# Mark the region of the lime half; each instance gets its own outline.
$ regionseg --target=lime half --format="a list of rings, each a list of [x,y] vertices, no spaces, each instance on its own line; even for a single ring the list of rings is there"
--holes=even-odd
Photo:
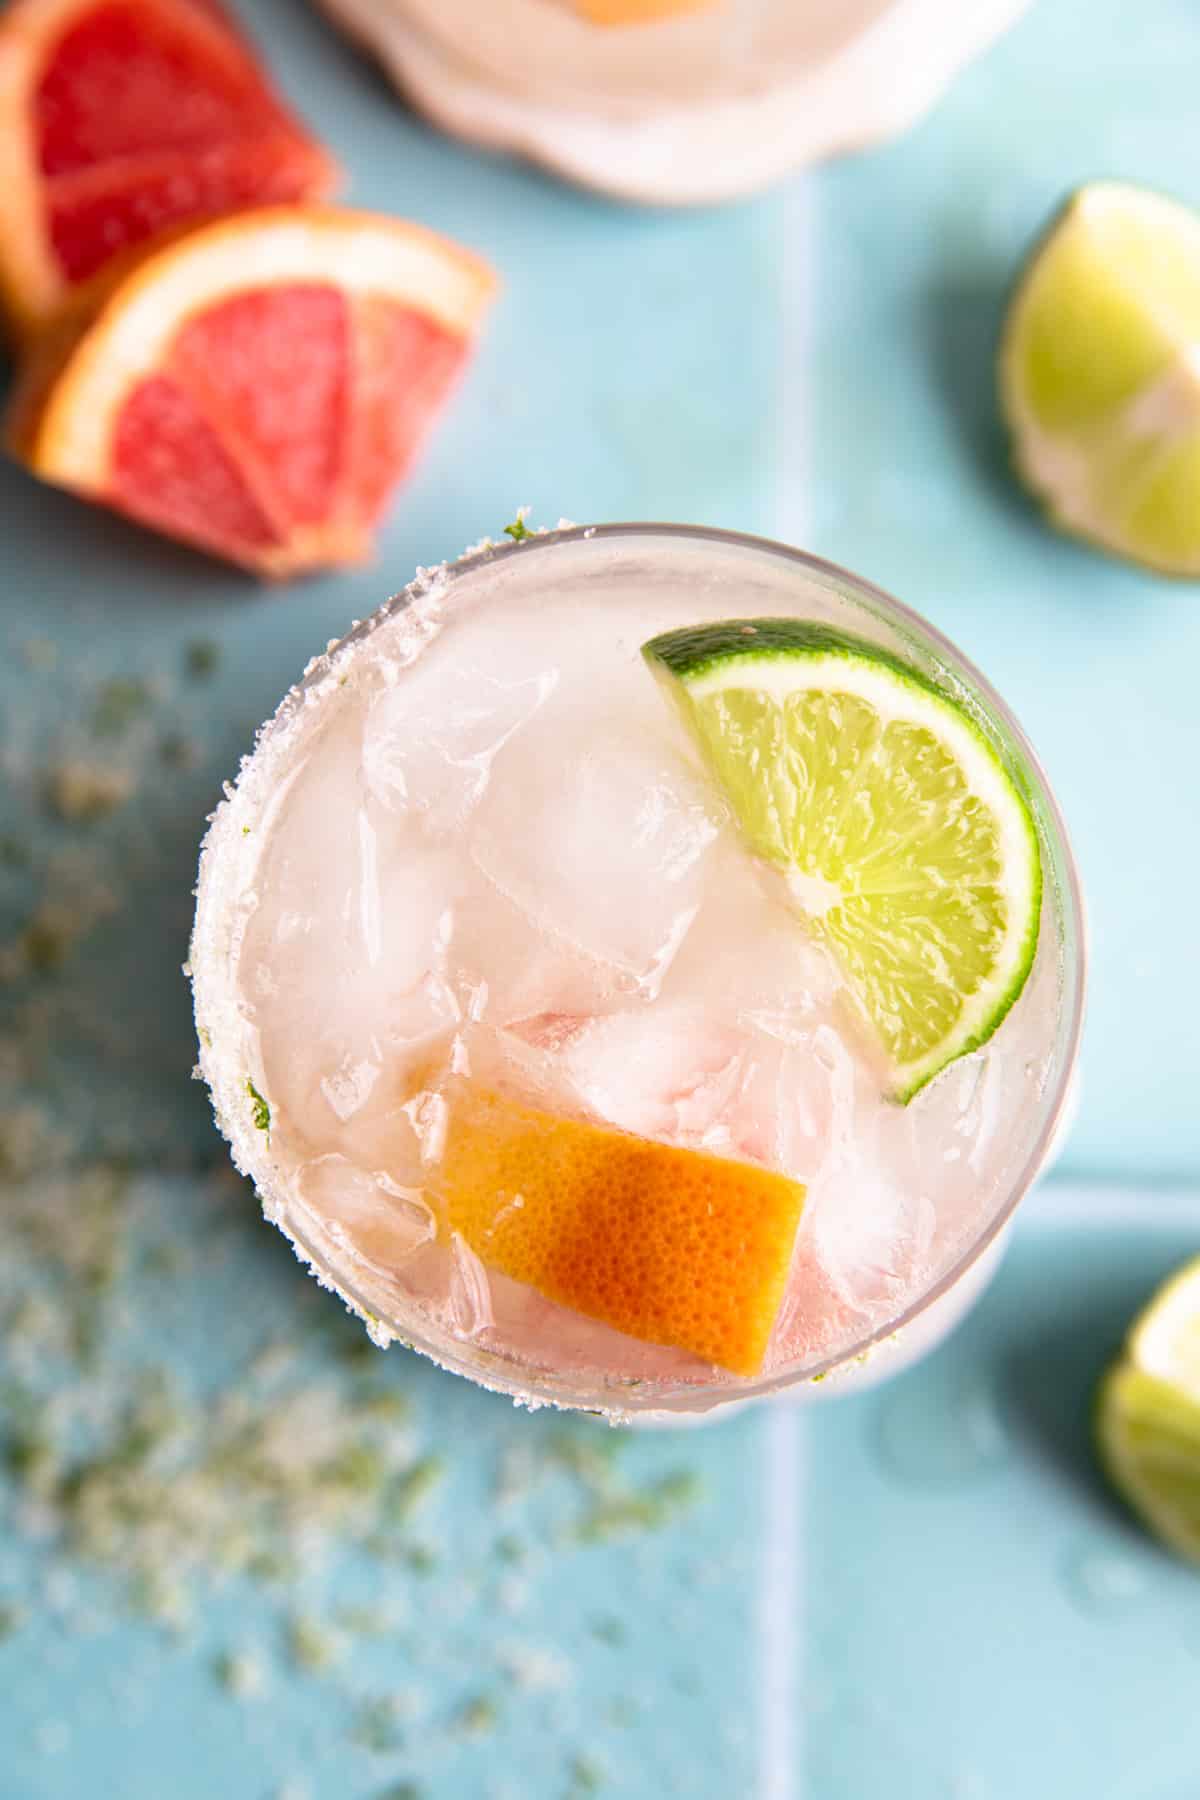
[[[1006,319],[1000,358],[1001,403],[1014,437],[1017,470],[1060,526],[1124,556],[1170,574],[1200,577],[1200,216],[1168,198],[1134,186],[1098,182],[1078,190],[1053,224],[1027,266]]]
[[[754,852],[782,869],[810,932],[830,947],[886,1053],[891,1094],[906,1102],[945,1065],[989,1039],[1021,991],[1036,951],[1041,893],[1039,844],[1026,802],[987,738],[961,707],[907,666],[864,641],[797,620],[737,620],[666,633],[643,646],[643,656],[671,691]]]
[[[1200,1262],[1197,1258],[1161,1289],[1131,1330],[1124,1359],[1106,1376],[1099,1392],[1096,1435],[1101,1456],[1114,1484],[1159,1538],[1181,1554],[1200,1563]]]

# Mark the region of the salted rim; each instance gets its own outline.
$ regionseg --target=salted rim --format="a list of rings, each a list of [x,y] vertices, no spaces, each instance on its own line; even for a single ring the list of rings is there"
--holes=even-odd
[[[1062,1119],[1078,1054],[1084,1012],[1087,954],[1083,896],[1071,845],[1057,801],[1030,741],[992,685],[942,633],[884,590],[825,560],[767,538],[702,526],[621,522],[560,528],[505,545],[486,540],[453,563],[418,571],[414,580],[312,660],[263,728],[210,820],[200,855],[196,913],[188,964],[200,1045],[199,1074],[208,1084],[217,1126],[229,1142],[233,1163],[257,1188],[266,1217],[282,1229],[301,1260],[365,1320],[378,1342],[399,1341],[459,1374],[523,1403],[600,1412],[616,1420],[646,1413],[698,1413],[790,1388],[853,1363],[901,1330],[951,1289],[1003,1230],[1046,1159]],[[401,666],[414,659],[439,629],[447,603],[460,583],[484,568],[576,543],[656,540],[726,548],[788,563],[898,632],[908,649],[932,656],[1014,763],[1024,784],[1048,854],[1045,874],[1059,933],[1061,997],[1051,1076],[1053,1091],[1043,1122],[1005,1201],[939,1279],[895,1318],[864,1333],[835,1357],[749,1381],[589,1388],[573,1376],[559,1381],[431,1328],[427,1318],[382,1319],[368,1278],[332,1266],[330,1247],[304,1231],[282,1181],[276,1181],[247,1102],[248,1044],[230,972],[234,969],[250,910],[223,903],[219,874],[233,895],[249,893],[264,826],[286,792],[274,773],[330,690],[347,684],[356,647],[398,615],[408,615],[393,658]],[[237,1056],[222,1056],[216,1045],[237,1043]]]

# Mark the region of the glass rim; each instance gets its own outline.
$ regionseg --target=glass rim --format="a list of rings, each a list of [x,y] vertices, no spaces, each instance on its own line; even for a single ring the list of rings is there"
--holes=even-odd
[[[500,563],[575,543],[661,539],[716,545],[787,563],[846,589],[924,644],[951,670],[961,675],[1028,772],[1048,833],[1061,860],[1060,906],[1064,985],[1050,1101],[1041,1126],[1003,1202],[936,1281],[897,1316],[863,1334],[848,1347],[801,1372],[778,1371],[735,1387],[688,1385],[657,1395],[632,1388],[556,1390],[553,1379],[527,1371],[500,1352],[480,1351],[453,1339],[426,1345],[412,1339],[408,1320],[394,1336],[449,1370],[523,1403],[597,1412],[616,1420],[637,1415],[686,1416],[781,1393],[853,1365],[903,1330],[950,1293],[1004,1231],[1044,1165],[1064,1121],[1080,1052],[1088,976],[1088,944],[1084,895],[1070,836],[1052,785],[1027,733],[991,682],[950,638],[920,613],[877,584],[832,561],[766,536],[709,526],[647,521],[619,521],[592,525],[565,525],[505,543],[486,542],[436,571],[453,584]],[[424,571],[351,629],[329,652],[327,667],[428,591],[428,572]],[[359,1312],[374,1318],[373,1304],[355,1292],[354,1276],[330,1271],[330,1258],[305,1236],[289,1206],[288,1229],[305,1256]]]

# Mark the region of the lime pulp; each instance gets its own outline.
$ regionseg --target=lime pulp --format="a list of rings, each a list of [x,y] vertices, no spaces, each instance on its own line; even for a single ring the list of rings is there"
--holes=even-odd
[[[1041,867],[1037,836],[1025,799],[988,738],[960,704],[898,659],[859,638],[789,618],[730,621],[665,633],[642,647],[645,660],[667,687],[739,822],[750,850],[783,871],[810,933],[829,946],[884,1052],[890,1093],[906,1102],[951,1061],[987,1042],[1015,1001],[1035,960],[1041,899]]]
[[[1002,407],[1012,432],[1017,470],[1060,527],[1165,574],[1200,577],[1200,214],[1159,194],[1127,184],[1100,181],[1078,190],[1051,226],[1024,271],[1005,323],[999,368]]]

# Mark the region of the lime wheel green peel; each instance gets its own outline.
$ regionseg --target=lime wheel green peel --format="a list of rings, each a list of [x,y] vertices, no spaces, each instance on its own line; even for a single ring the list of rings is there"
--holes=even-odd
[[[951,1061],[987,1042],[1015,1001],[1035,960],[1041,900],[1041,867],[1037,835],[1025,799],[991,743],[962,707],[901,661],[862,640],[798,620],[738,620],[669,632],[646,643],[642,655],[671,695],[734,812],[750,850],[783,871],[806,929],[833,952],[887,1059],[889,1092],[905,1103]]]

